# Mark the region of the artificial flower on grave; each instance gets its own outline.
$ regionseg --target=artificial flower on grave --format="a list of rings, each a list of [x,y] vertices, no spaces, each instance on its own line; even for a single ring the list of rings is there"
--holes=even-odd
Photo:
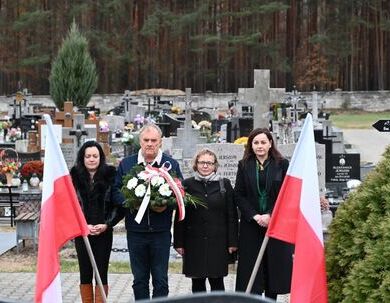
[[[96,118],[96,113],[93,111],[88,111],[88,120],[92,121],[96,121],[97,117]]]
[[[198,126],[201,130],[202,128],[211,129],[212,124],[210,123],[212,122],[205,120],[203,120],[199,122],[198,125]]]
[[[133,123],[129,123],[125,125],[124,130],[129,132],[133,131],[135,127]]]
[[[8,129],[9,127],[9,123],[7,121],[3,121],[1,122],[0,123],[0,129]]]
[[[192,127],[195,129],[200,129],[200,128],[196,121],[192,120],[191,121]]]
[[[138,216],[142,219],[143,213],[147,207],[154,211],[162,211],[169,207],[173,207],[177,209],[179,213],[179,220],[184,219],[185,213],[184,208],[186,205],[201,206],[205,207],[205,204],[199,199],[185,192],[180,180],[175,175],[170,172],[171,164],[166,161],[160,168],[156,168],[149,165],[145,167],[142,165],[137,165],[132,168],[128,174],[123,177],[123,185],[121,190],[125,198],[124,207],[128,208],[132,211],[137,211],[136,222]],[[142,203],[146,207],[141,207]]]
[[[16,152],[15,150],[15,157],[11,157],[8,155],[6,155],[7,150],[12,150],[10,149],[5,149],[0,152],[0,172],[4,174],[15,174],[19,169],[21,165]]]
[[[114,133],[115,134],[115,138],[122,138],[123,134],[123,131],[119,129],[116,129]]]
[[[171,112],[176,114],[180,114],[182,113],[182,109],[178,106],[172,106],[170,110],[171,110]]]
[[[134,145],[134,146],[139,148],[140,147],[139,140],[139,134],[134,132],[126,131],[124,131],[122,135],[122,136],[121,140],[123,144],[130,145]]]
[[[136,126],[138,128],[142,127],[145,122],[145,118],[139,114],[137,114],[134,119],[134,123]]]
[[[234,142],[234,144],[241,144],[246,145],[248,141],[248,137],[239,137],[241,138],[237,138]]]
[[[37,174],[35,175],[41,180],[42,180],[43,174],[44,163],[40,160],[31,160],[33,161],[29,161],[23,164],[20,170],[21,177],[29,181],[33,174]]]
[[[99,127],[101,132],[109,132],[109,126],[107,121],[102,120],[100,121],[99,122]]]
[[[14,142],[19,139],[21,139],[21,130],[18,126],[18,128],[11,128],[8,133],[8,137],[10,141]]]

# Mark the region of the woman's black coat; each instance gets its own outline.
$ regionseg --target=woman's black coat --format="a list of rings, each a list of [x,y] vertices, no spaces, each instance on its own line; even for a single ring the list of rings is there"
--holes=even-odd
[[[91,185],[88,172],[80,170],[73,166],[70,172],[75,189],[83,212],[87,222],[87,224],[107,224],[109,229],[116,225],[124,216],[123,209],[115,205],[111,201],[111,189],[115,178],[116,170],[113,166],[106,165],[94,175],[93,182]]]
[[[195,180],[193,177],[183,181],[183,185],[188,193],[200,198],[207,206],[207,208],[199,206],[196,208],[187,205],[185,219],[180,222],[175,221],[174,236],[174,248],[185,248],[183,260],[183,272],[187,277],[200,278],[212,277],[213,278],[226,276],[228,273],[228,247],[237,247],[237,210],[234,201],[234,193],[231,185],[229,179],[223,179],[225,189],[227,193],[221,193],[219,181],[204,182]]]
[[[261,214],[259,206],[257,186],[256,169],[256,161],[254,157],[245,162],[242,160],[239,162],[235,187],[235,195],[237,204],[241,213],[240,226],[237,275],[236,286],[236,291],[245,291],[261,245],[265,235],[266,228],[260,227],[253,218],[256,214]],[[270,292],[282,294],[289,293],[291,281],[293,246],[284,242],[270,238],[267,247],[264,260],[267,262],[268,273],[264,273],[263,261],[252,289],[252,293],[262,293],[266,284]],[[267,178],[266,192],[268,197],[266,213],[272,213],[277,197],[287,171],[289,165],[288,160],[284,159],[277,163],[274,159],[270,159],[266,174]]]

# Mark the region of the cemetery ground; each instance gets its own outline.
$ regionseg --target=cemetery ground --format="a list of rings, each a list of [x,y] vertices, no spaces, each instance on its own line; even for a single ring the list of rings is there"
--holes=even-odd
[[[32,240],[25,240],[25,245],[19,244],[19,252],[14,248],[6,252],[0,256],[0,272],[6,273],[29,272],[36,272],[36,268],[37,252],[33,246]],[[68,273],[78,273],[79,271],[76,253],[73,242],[69,241],[60,252],[61,264],[61,272]],[[119,258],[115,257],[111,259],[109,269],[109,273],[125,273],[127,274],[131,272],[129,262],[128,252],[121,252],[122,255],[119,261],[114,261]],[[181,273],[181,262],[178,260],[174,260],[170,262],[169,272],[173,273]],[[7,226],[0,226],[0,232],[8,232],[12,231],[12,228]],[[120,236],[126,239],[126,234],[122,232],[114,232]]]
[[[390,112],[366,112],[354,110],[333,110],[330,117],[335,126],[341,129],[348,135],[351,131],[354,135],[356,141],[352,143],[359,145],[359,149],[369,148],[369,153],[372,153],[372,144],[367,144],[367,140],[375,134],[378,135],[379,132],[371,127],[377,120],[390,118]],[[26,246],[19,249],[19,253],[17,253],[15,248],[7,252],[0,255],[0,272],[35,272],[36,262],[36,253],[30,240],[26,240]],[[63,272],[78,272],[78,268],[76,255],[73,244],[69,244],[61,251],[61,266]],[[110,273],[129,273],[130,270],[128,262],[128,254],[126,251],[126,257],[125,261],[114,261],[110,263]],[[181,273],[181,262],[170,262],[170,271],[177,273]],[[10,231],[12,228],[8,226],[0,225],[0,232],[5,231]],[[390,144],[390,134],[386,133],[381,134],[387,137]],[[377,142],[386,145],[386,142]],[[379,153],[381,152],[381,148],[378,147]],[[366,135],[359,135],[361,133]]]

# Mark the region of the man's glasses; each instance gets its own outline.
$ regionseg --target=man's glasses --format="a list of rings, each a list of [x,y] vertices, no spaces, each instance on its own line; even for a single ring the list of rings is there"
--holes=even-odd
[[[202,166],[207,165],[207,166],[211,166],[215,164],[215,162],[205,161],[198,161],[197,164]]]

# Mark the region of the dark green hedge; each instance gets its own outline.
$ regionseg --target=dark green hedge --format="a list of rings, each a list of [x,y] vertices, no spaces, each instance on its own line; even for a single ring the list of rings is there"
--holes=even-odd
[[[330,235],[326,245],[326,250],[329,296],[329,302],[390,302],[390,146],[384,154],[383,159],[369,175],[359,188],[338,208],[336,215],[329,229]]]

